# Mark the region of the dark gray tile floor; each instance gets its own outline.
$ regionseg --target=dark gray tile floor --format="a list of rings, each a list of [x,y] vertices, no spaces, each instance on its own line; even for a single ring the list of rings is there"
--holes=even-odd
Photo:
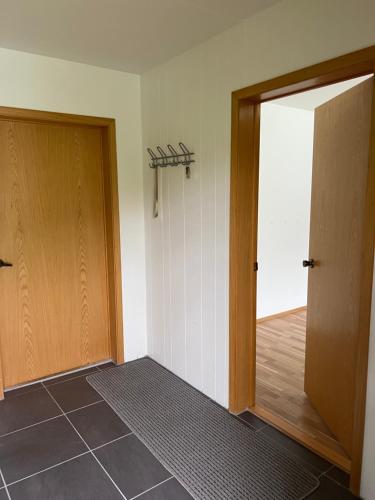
[[[94,369],[89,369],[82,372],[68,375],[6,393],[5,400],[0,403],[0,500],[102,500],[138,498],[142,500],[187,500],[192,498],[176,479],[172,476],[91,387],[84,377]],[[355,498],[347,489],[348,481],[347,475],[288,438],[246,411],[238,417],[244,424],[263,434],[283,447],[297,460],[319,477],[322,486],[308,498],[314,500],[351,500]],[[114,365],[106,364],[93,370],[106,369]]]
[[[43,423],[8,435],[1,438],[0,443],[0,465],[6,484],[10,484],[22,478],[36,473],[41,470],[45,469],[86,452],[87,448],[79,436],[66,418],[62,416]]]
[[[114,364],[109,364],[70,374],[41,383],[7,392],[4,401],[0,402],[0,470],[5,480],[6,487],[0,477],[0,500],[76,500],[131,499],[135,497],[142,499],[188,500],[191,496],[138,439],[86,381],[86,377],[90,372],[111,368]]]
[[[97,403],[69,413],[69,418],[75,428],[89,446],[91,448],[95,448],[118,438],[119,437],[130,433],[129,429],[125,424],[104,401]]]
[[[248,412],[244,412],[238,416],[242,421],[257,431],[262,433],[270,439],[276,442],[285,449],[298,461],[311,472],[320,479],[320,487],[311,495],[308,498],[312,500],[353,500],[357,498],[348,490],[349,482],[349,475],[339,469],[296,442],[285,435]]]
[[[132,434],[127,436],[108,445],[97,449],[94,453],[127,498],[132,498],[171,477],[171,475],[142,443],[137,437]]]
[[[13,397],[6,395],[6,403],[2,404],[0,410],[0,436],[14,431],[23,428],[33,425],[39,422],[56,416],[62,413],[60,409],[56,405],[44,388],[42,388],[35,391],[21,394]]]
[[[9,500],[9,498],[5,489],[6,488],[4,488],[0,490],[0,500]]]
[[[85,376],[77,378],[60,383],[57,383],[53,385],[47,386],[47,389],[51,395],[64,412],[68,412],[93,403],[100,401],[101,399],[100,395],[87,383]]]

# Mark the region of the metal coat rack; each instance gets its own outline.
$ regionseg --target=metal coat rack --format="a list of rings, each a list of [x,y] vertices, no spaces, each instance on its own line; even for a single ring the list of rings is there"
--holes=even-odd
[[[151,148],[146,148],[149,154],[151,159],[151,163],[149,163],[150,168],[164,168],[169,166],[173,167],[184,166],[186,170],[186,177],[189,178],[191,173],[190,169],[190,165],[196,161],[191,157],[195,154],[189,151],[187,147],[180,141],[179,145],[181,152],[177,152],[173,145],[167,144],[168,154],[165,152],[161,146],[157,146],[156,148],[159,154],[158,156]]]
[[[181,166],[185,167],[185,173],[188,180],[191,176],[191,172],[190,165],[196,161],[191,157],[195,154],[189,150],[181,141],[179,145],[181,153],[176,150],[172,145],[167,144],[168,154],[167,154],[160,145],[156,147],[159,154],[158,156],[151,148],[147,148],[151,161],[149,164],[150,168],[155,169],[155,180],[154,203],[154,208],[153,212],[154,218],[158,217],[159,192],[158,185],[158,168],[175,167]]]

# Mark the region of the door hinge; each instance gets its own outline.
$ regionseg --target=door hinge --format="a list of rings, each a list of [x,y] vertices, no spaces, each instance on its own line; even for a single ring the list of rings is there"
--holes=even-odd
[[[259,267],[258,264],[258,262],[256,262],[253,264],[253,268],[254,272],[257,272]]]

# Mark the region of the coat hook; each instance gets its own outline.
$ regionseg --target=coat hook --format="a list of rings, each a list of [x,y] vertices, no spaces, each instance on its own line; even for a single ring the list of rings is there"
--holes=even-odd
[[[190,165],[196,161],[192,158],[193,152],[190,152],[184,143],[180,142],[179,145],[182,153],[177,152],[175,148],[171,144],[167,144],[168,154],[167,154],[160,145],[156,147],[159,157],[151,148],[147,148],[151,161],[149,164],[150,168],[155,169],[154,201],[153,214],[155,218],[158,217],[159,197],[158,174],[158,167],[164,167],[171,166],[175,167],[180,165],[185,167],[185,173],[188,180],[191,176],[191,172]]]
[[[167,167],[168,165],[168,158],[164,150],[159,146],[157,146],[157,149],[160,154],[160,156],[159,160],[161,160],[161,164],[158,165],[162,167]]]
[[[151,158],[152,163],[149,163],[150,168],[155,168],[156,166],[157,161],[157,157],[156,155],[151,148],[147,148],[147,150]]]
[[[172,155],[173,163],[170,164],[173,166],[178,166],[179,162],[178,154],[176,150],[174,149],[172,145],[168,144],[167,147]]]
[[[187,148],[183,142],[179,142],[181,153],[176,150],[171,144],[167,144],[168,154],[165,151],[161,146],[156,146],[158,156],[151,148],[147,148],[151,161],[149,164],[150,168],[165,167],[171,166],[175,167],[180,165],[185,167],[186,171],[186,177],[190,178],[191,174],[190,165],[196,161],[191,157],[195,154]]]
[[[185,159],[186,160],[181,163],[186,167],[185,171],[187,180],[191,178],[191,172],[190,165],[193,160],[191,160],[191,154],[184,144],[181,142],[180,141],[179,145],[184,154]]]

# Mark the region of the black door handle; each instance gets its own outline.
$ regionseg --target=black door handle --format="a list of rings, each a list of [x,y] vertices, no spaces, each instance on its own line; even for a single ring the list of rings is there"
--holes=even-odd
[[[7,262],[1,259],[0,260],[0,268],[3,267],[11,267],[13,266],[12,263]]]
[[[314,260],[312,259],[308,260],[302,260],[304,261],[302,263],[303,267],[308,267],[313,268],[315,264]]]

